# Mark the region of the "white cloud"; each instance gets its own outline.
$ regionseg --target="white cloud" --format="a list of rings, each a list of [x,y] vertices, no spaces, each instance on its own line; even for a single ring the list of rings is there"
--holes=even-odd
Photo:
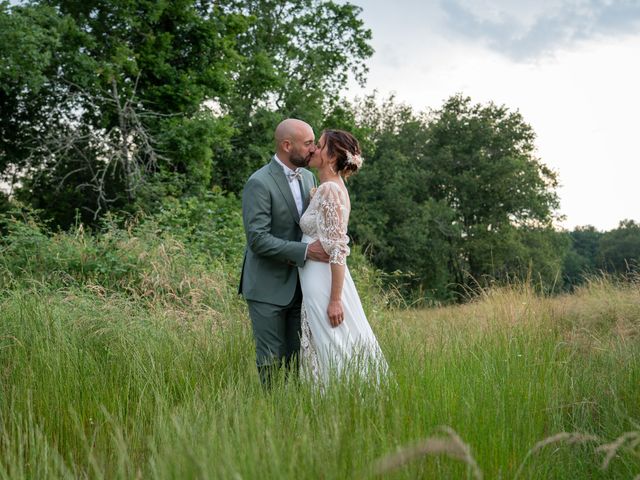
[[[440,0],[440,4],[447,20],[448,27],[457,34],[483,43],[491,48],[516,60],[527,60],[534,57],[550,55],[559,48],[572,45],[576,42],[602,35],[613,37],[635,32],[640,24],[640,3],[635,0],[620,0],[615,2],[599,0],[550,0],[539,2],[526,1],[512,2],[501,0]]]
[[[534,25],[543,17],[547,16],[551,13],[560,11],[564,5],[568,3],[566,0],[521,0],[517,2],[510,0],[458,0],[456,3],[465,11],[482,22],[488,22],[496,24],[505,23],[514,23],[528,31]],[[570,3],[582,3],[579,1]],[[447,1],[443,0],[443,5]]]

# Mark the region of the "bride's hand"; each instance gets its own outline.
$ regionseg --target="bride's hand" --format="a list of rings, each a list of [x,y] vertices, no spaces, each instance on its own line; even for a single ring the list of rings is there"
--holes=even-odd
[[[341,300],[337,300],[335,301],[330,301],[327,311],[329,318],[330,323],[333,328],[338,326],[343,322],[344,318],[344,314]]]

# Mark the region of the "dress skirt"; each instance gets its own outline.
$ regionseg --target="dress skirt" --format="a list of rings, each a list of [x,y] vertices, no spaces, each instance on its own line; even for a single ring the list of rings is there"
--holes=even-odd
[[[354,375],[371,377],[377,381],[387,372],[387,365],[377,340],[366,317],[354,283],[347,266],[345,264],[345,276],[342,294],[342,302],[344,313],[344,321],[335,328],[331,326],[327,312],[331,288],[331,264],[307,260],[304,267],[298,268],[303,297],[301,347],[301,359],[304,375],[324,384],[333,376]],[[304,236],[302,242],[313,242],[311,238]]]

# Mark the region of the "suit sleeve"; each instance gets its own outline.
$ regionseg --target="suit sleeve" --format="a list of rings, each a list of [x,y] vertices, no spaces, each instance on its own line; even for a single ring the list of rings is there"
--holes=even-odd
[[[243,221],[246,234],[248,247],[257,255],[274,259],[286,263],[290,263],[300,266],[304,265],[307,246],[305,243],[281,239],[271,234],[271,202],[270,193],[264,184],[257,179],[251,177],[244,188],[242,203]]]

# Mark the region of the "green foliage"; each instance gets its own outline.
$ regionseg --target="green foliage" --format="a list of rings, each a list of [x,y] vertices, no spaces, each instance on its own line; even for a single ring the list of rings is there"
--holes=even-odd
[[[623,220],[616,229],[602,233],[592,226],[578,227],[567,234],[573,243],[564,261],[564,271],[565,283],[569,288],[584,283],[589,276],[600,271],[623,276],[636,273],[640,264],[640,227],[634,220]]]
[[[3,214],[9,211],[12,207],[11,208],[11,203],[8,197],[8,195],[1,191],[0,192],[0,214]],[[2,230],[0,230],[0,235],[2,232]]]
[[[150,0],[36,0],[15,5],[0,2],[0,180],[10,184],[14,198],[37,210],[54,231],[83,224],[99,230],[103,215],[128,216],[145,211],[144,225],[177,239],[195,254],[237,260],[243,245],[236,199],[217,190],[239,194],[247,177],[273,154],[273,129],[286,116],[302,118],[317,128],[336,127],[351,131],[361,140],[367,167],[349,183],[354,207],[350,231],[388,278],[400,282],[407,297],[433,303],[459,298],[478,286],[514,278],[532,278],[545,292],[556,288],[561,268],[565,287],[577,285],[584,273],[599,270],[622,272],[637,266],[636,226],[633,222],[607,234],[591,231],[555,232],[557,177],[535,156],[534,132],[518,112],[497,104],[474,104],[470,98],[455,94],[438,109],[419,114],[391,98],[379,104],[374,94],[352,104],[340,98],[350,76],[363,85],[367,71],[366,60],[372,55],[371,32],[361,20],[361,7],[325,0],[247,0],[158,2]],[[123,279],[135,267],[99,251]],[[32,239],[59,238],[36,222]],[[30,268],[15,250],[17,264]]]
[[[10,65],[8,78],[0,78],[3,123],[0,150],[0,174],[17,174],[23,177],[18,194],[20,198],[43,210],[62,228],[72,225],[76,210],[80,211],[84,223],[96,224],[98,217],[108,211],[132,208],[141,184],[164,166],[189,177],[188,191],[208,188],[211,180],[213,148],[227,149],[231,130],[228,119],[212,119],[199,112],[205,100],[223,96],[232,85],[229,73],[239,58],[234,48],[236,34],[245,27],[240,16],[223,14],[216,6],[209,7],[193,1],[167,2],[138,1],[90,2],[43,0],[3,10],[2,17],[7,25],[7,38],[32,31],[23,49],[32,48],[35,53],[25,52],[12,53],[8,43],[3,43],[2,57]],[[31,83],[17,82],[22,78],[34,78]],[[17,61],[23,57],[34,61]]]
[[[176,174],[184,179],[183,192],[189,195],[197,195],[205,191],[211,183],[220,184],[220,178],[211,178],[218,173],[218,169],[214,164],[214,159],[232,152],[231,139],[234,133],[229,117],[216,117],[211,112],[203,111],[191,118],[181,117],[171,118],[161,121],[161,132],[158,136],[160,149],[163,153],[163,159],[160,168],[166,172]]]
[[[178,303],[188,301],[197,286],[198,272],[207,271],[209,265],[228,264],[231,271],[239,268],[244,243],[239,201],[215,191],[199,198],[194,197],[183,201],[170,201],[154,216],[144,216],[121,227],[122,221],[106,217],[99,232],[91,233],[81,224],[67,232],[52,233],[39,219],[36,213],[25,207],[14,207],[9,213],[0,215],[0,228],[3,234],[0,240],[0,282],[4,288],[22,284],[43,283],[56,287],[84,285],[95,285],[108,290],[150,297],[173,295]],[[222,280],[231,284],[236,280],[232,278]]]
[[[374,52],[369,44],[371,32],[359,17],[361,8],[348,3],[341,4],[323,0],[235,0],[222,3],[225,12],[243,15],[249,23],[247,29],[238,36],[237,50],[243,59],[235,75],[234,87],[223,102],[234,122],[236,130],[233,140],[234,150],[226,154],[221,154],[216,159],[215,182],[226,190],[239,193],[247,177],[273,153],[273,132],[278,123],[285,117],[300,118],[316,128],[331,125],[324,120],[324,115],[335,107],[350,75],[362,84],[367,70],[365,62]]]
[[[11,176],[30,166],[36,167],[46,160],[41,144],[50,132],[58,131],[64,122],[68,123],[67,114],[77,106],[71,93],[73,88],[69,82],[79,82],[82,76],[94,71],[95,63],[80,51],[80,45],[88,45],[91,41],[89,35],[79,29],[70,17],[57,14],[55,9],[44,5],[10,6],[8,2],[1,2],[0,7],[0,62],[3,66],[0,73],[0,178],[13,181]]]
[[[351,221],[356,240],[366,246],[376,264],[387,272],[399,270],[409,274],[409,288],[417,289],[424,300],[447,300],[466,293],[475,286],[511,278],[535,278],[543,290],[553,288],[561,271],[564,254],[568,247],[567,240],[551,228],[557,201],[555,175],[534,157],[533,132],[519,114],[495,105],[473,105],[468,97],[454,96],[438,111],[419,115],[406,105],[397,104],[392,97],[379,105],[373,96],[361,101],[355,108],[365,151],[366,166],[353,180],[352,189],[354,210]]]
[[[567,233],[571,246],[564,259],[563,271],[565,284],[567,288],[571,288],[584,282],[585,276],[596,273],[600,269],[599,252],[599,244],[603,234],[595,229],[592,225],[591,226],[577,227],[572,231]]]
[[[640,225],[632,220],[622,220],[619,225],[618,228],[605,233],[602,237],[599,243],[602,266],[605,271],[612,272],[622,273],[638,271],[640,267]]]
[[[240,201],[233,195],[224,195],[217,190],[195,197],[188,197],[181,199],[167,198],[158,212],[152,216],[148,226],[152,223],[163,233],[179,240],[193,251],[198,252],[208,258],[222,258],[239,267],[241,262],[245,243]]]
[[[52,54],[51,49],[59,40],[43,28],[35,28],[28,15],[29,11],[22,11],[12,12],[9,1],[1,1],[0,6],[0,46],[4,67],[0,73],[0,83],[3,93],[7,94],[20,85],[24,88],[32,91],[36,91],[43,86],[47,79],[42,69],[51,61]]]
[[[94,225],[107,211],[131,211],[140,204],[146,183],[158,184],[156,177],[184,187],[182,194],[197,194],[215,185],[239,194],[246,177],[272,154],[272,132],[279,121],[286,116],[300,117],[320,126],[325,111],[337,100],[350,74],[363,83],[366,71],[365,60],[371,55],[370,32],[359,19],[360,7],[323,0],[197,1],[158,2],[149,0],[119,1],[39,0],[12,7],[4,2],[0,9],[0,59],[4,66],[0,76],[0,177],[19,186],[18,198],[42,210],[58,227],[71,227],[79,211],[83,223]],[[184,182],[173,182],[167,175],[186,177]]]
[[[599,245],[602,238],[603,234],[592,226],[585,226],[583,227],[577,227],[570,233],[573,249],[575,253],[584,258],[589,268],[593,271],[597,268],[597,264],[599,251]]]
[[[518,112],[512,112],[505,106],[473,104],[470,98],[457,95],[447,100],[441,109],[434,112],[429,120],[429,141],[424,153],[428,167],[428,191],[435,199],[443,199],[456,209],[466,233],[472,234],[467,229],[480,225],[498,227],[508,224],[519,226],[532,226],[549,225],[554,218],[554,210],[558,205],[556,174],[550,170],[535,157],[534,132]]]
[[[53,234],[37,217],[33,211],[23,207],[14,209],[0,217],[0,224],[5,232],[0,242],[0,268],[3,287],[8,288],[16,282],[41,282],[56,286],[96,283],[112,289],[131,283],[141,269],[140,252],[126,237],[125,233],[113,226],[98,237],[93,236],[86,232],[82,226],[68,233]]]
[[[189,197],[178,200],[165,195],[155,214],[143,214],[127,221],[109,216],[105,217],[99,230],[90,232],[81,223],[68,231],[55,233],[28,207],[11,204],[8,212],[0,215],[0,291],[18,288],[87,288],[103,294],[124,295],[144,302],[160,302],[173,308],[197,303],[213,309],[218,302],[228,305],[240,300],[235,300],[245,242],[240,202],[236,197],[216,190],[197,197]],[[384,290],[379,273],[359,250],[353,247],[350,259],[350,269],[359,289],[363,303],[368,309],[400,304],[401,300],[395,291]]]
[[[350,182],[353,210],[350,220],[351,230],[358,242],[363,244],[376,265],[388,272],[402,271],[405,294],[412,289],[419,288],[427,299],[443,300],[451,296],[448,287],[454,280],[450,273],[451,240],[456,234],[456,227],[453,222],[454,214],[446,204],[431,199],[424,195],[423,173],[420,168],[421,156],[421,147],[426,141],[426,132],[421,122],[408,107],[396,105],[391,99],[379,107],[368,99],[354,109],[358,112],[366,166]]]
[[[456,213],[455,223],[459,225],[461,234],[456,243],[459,258],[457,278],[471,277],[477,281],[484,277],[503,278],[508,274],[522,276],[531,267],[535,276],[542,275],[546,284],[560,272],[548,272],[554,265],[559,269],[565,248],[553,238],[552,224],[558,201],[555,189],[557,182],[556,175],[534,157],[534,132],[519,113],[510,111],[504,106],[472,104],[470,98],[457,95],[447,100],[441,109],[432,113],[428,124],[429,140],[424,149],[426,184],[427,195],[444,202]],[[548,247],[539,250],[546,243]]]

